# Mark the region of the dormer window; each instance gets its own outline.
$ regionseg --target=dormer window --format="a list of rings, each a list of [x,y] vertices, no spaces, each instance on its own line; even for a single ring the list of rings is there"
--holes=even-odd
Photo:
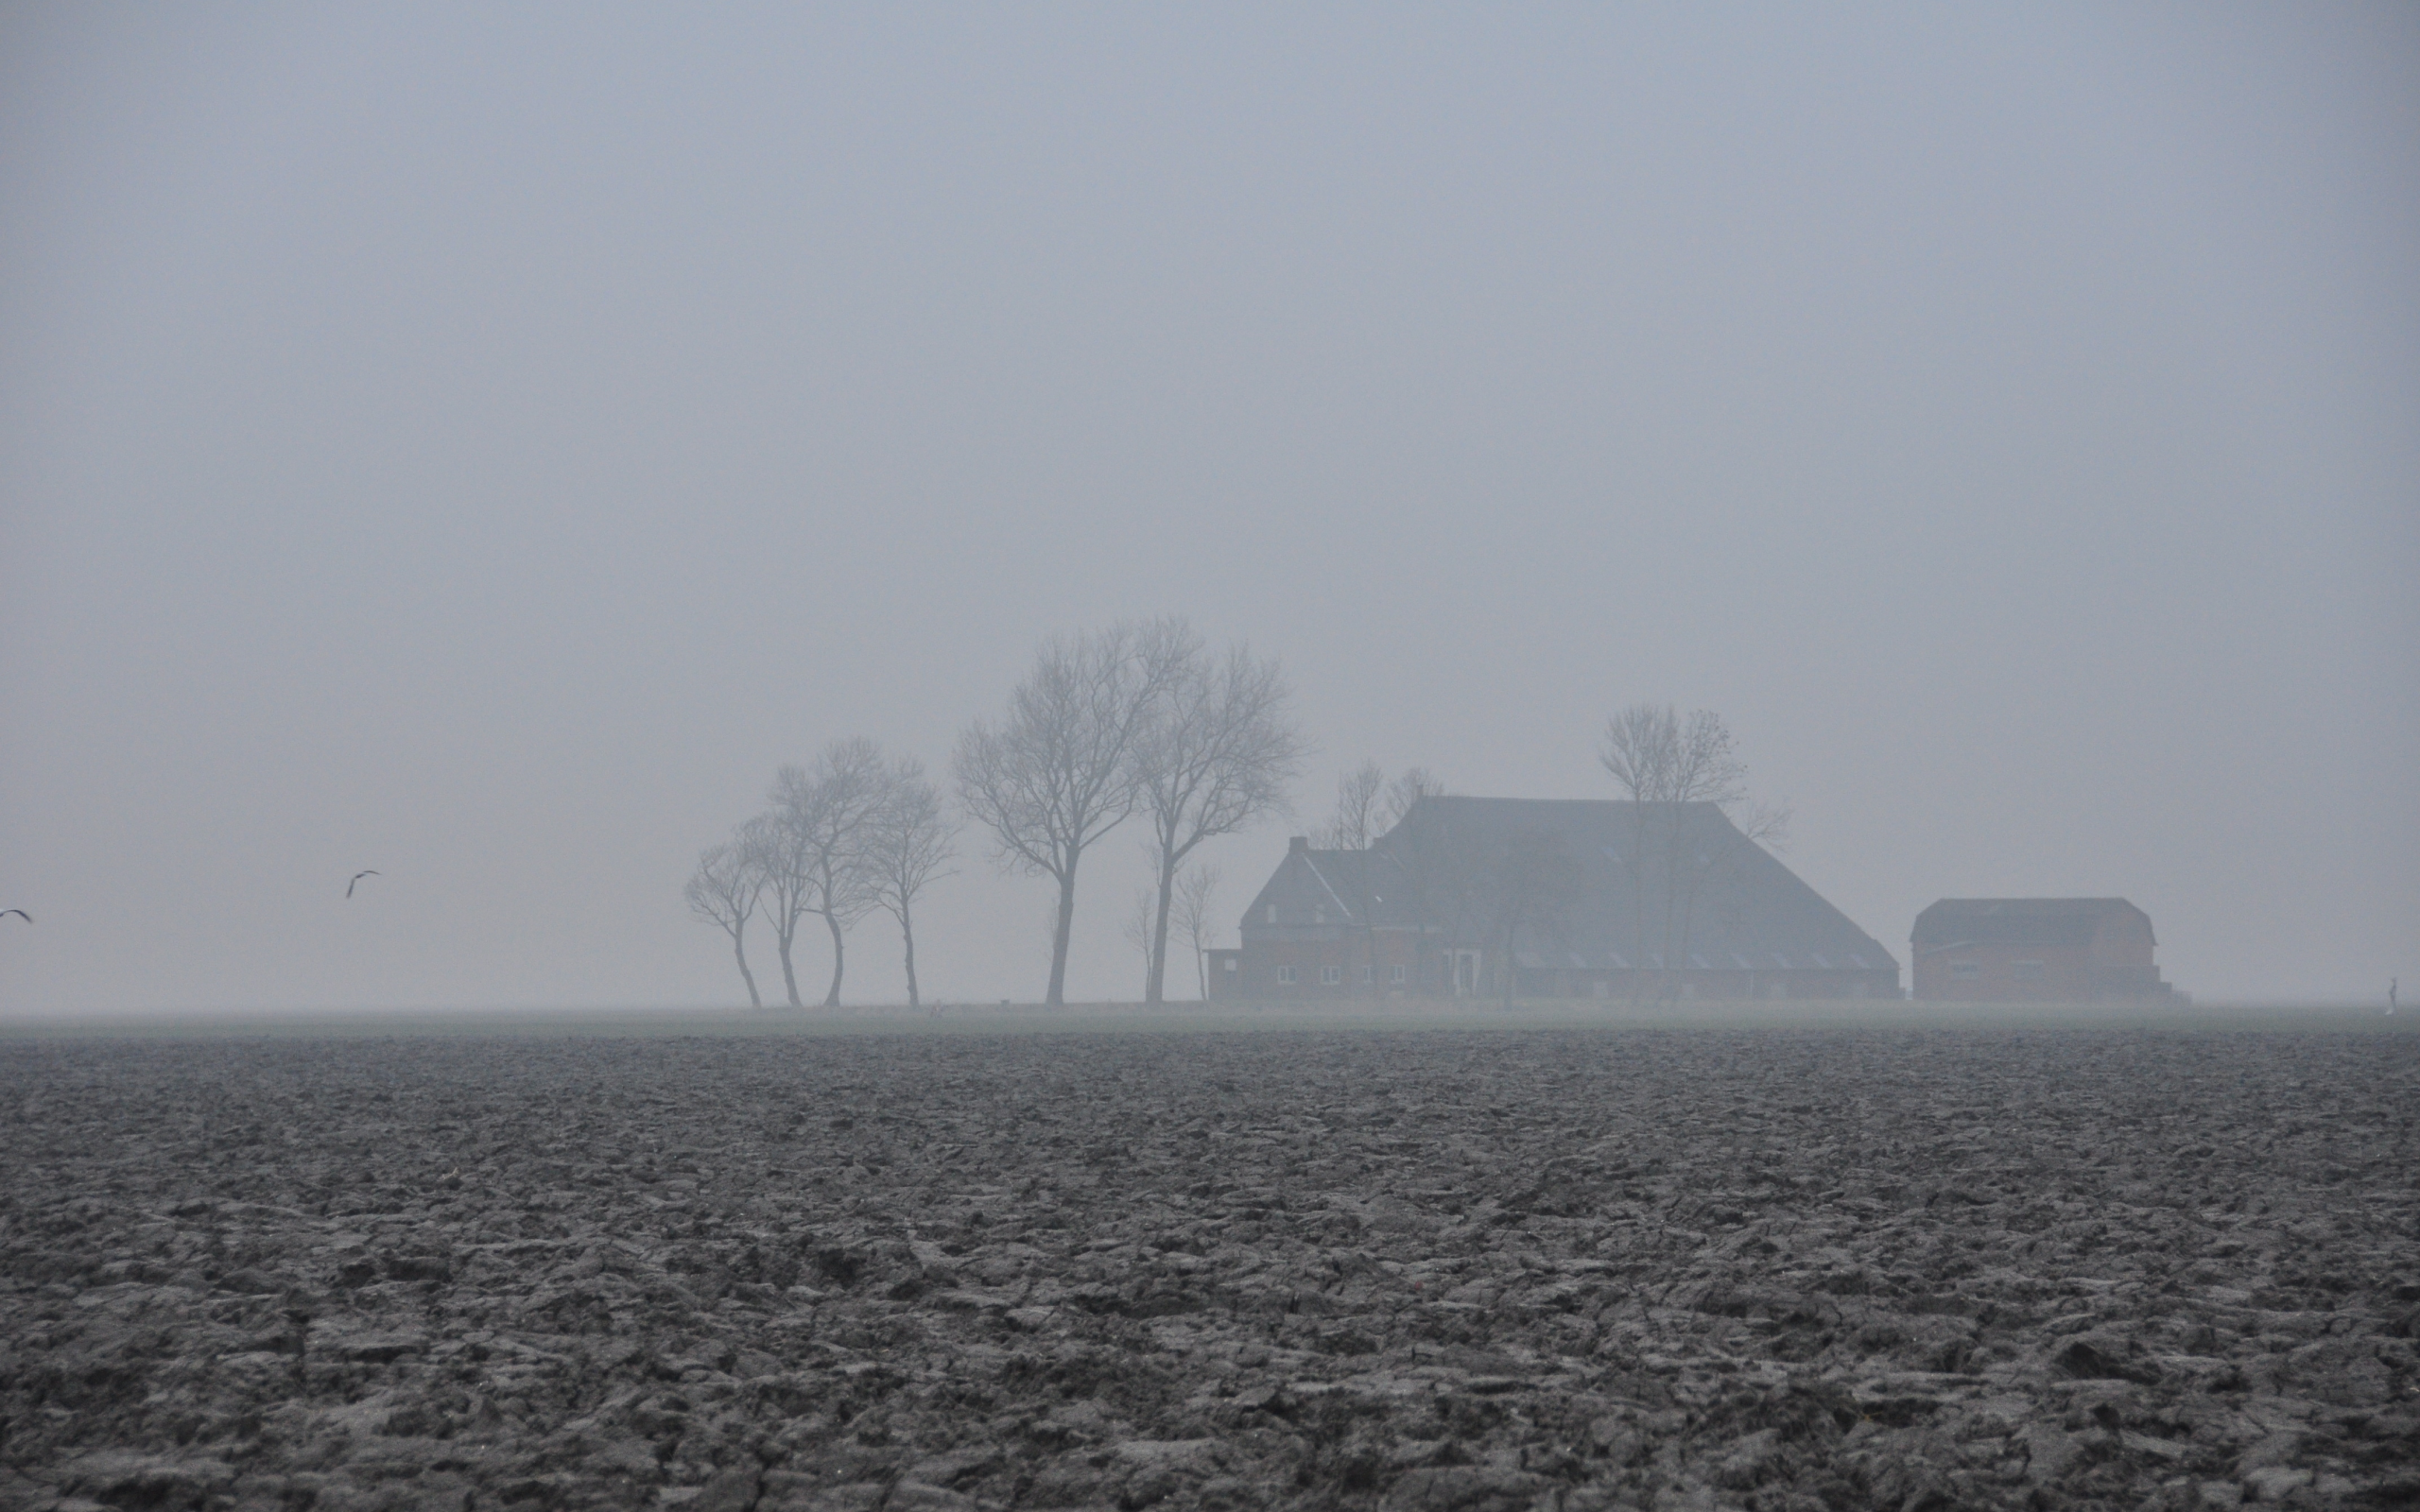
[[[1267,905],[1265,922],[1270,925],[1276,924],[1278,912],[1277,905],[1273,903]]]

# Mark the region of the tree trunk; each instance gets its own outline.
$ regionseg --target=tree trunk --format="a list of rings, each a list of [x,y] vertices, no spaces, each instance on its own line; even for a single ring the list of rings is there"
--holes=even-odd
[[[1075,868],[1071,863],[1060,877],[1060,895],[1055,926],[1052,962],[1046,1002],[1047,1006],[1063,1006],[1065,974],[1071,932],[1076,875]]]
[[[762,1009],[761,998],[744,952],[743,930],[734,930],[732,934],[736,960],[750,995],[752,1008]]]
[[[1173,883],[1178,859],[1171,857],[1164,860],[1160,869],[1153,932],[1150,955],[1145,998],[1146,1005],[1159,1005],[1164,1002],[1167,954]]]
[[[833,952],[833,969],[828,991],[822,1005],[828,1008],[839,1006],[844,961],[844,947],[842,931],[835,915],[827,912],[823,916],[831,936]]]
[[[911,1009],[921,1006],[915,969],[915,957],[911,920],[908,908],[903,899],[898,917],[902,926],[907,987]]]
[[[803,1008],[804,1005],[797,985],[792,957],[795,928],[794,922],[789,929],[777,929],[777,948],[783,972],[788,1005],[794,1008]]]

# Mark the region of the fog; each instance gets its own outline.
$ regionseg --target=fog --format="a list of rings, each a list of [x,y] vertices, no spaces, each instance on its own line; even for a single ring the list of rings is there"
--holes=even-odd
[[[696,854],[761,807],[776,766],[860,733],[944,775],[959,730],[996,713],[1046,635],[1165,613],[1282,661],[1311,744],[1297,818],[1208,845],[1231,924],[1347,766],[1424,765],[1464,795],[1614,798],[1593,748],[1608,713],[1639,699],[1720,712],[1759,797],[1791,805],[1790,867],[1906,963],[1910,921],[1940,896],[2120,894],[2150,912],[2165,975],[2201,999],[2381,1000],[2391,974],[2420,975],[2420,17],[2407,8],[1405,10],[490,9],[10,8],[0,19],[0,1013],[740,1002],[726,941],[681,901]],[[1051,884],[997,871],[974,831],[916,927],[926,997],[1034,999],[1049,968]],[[1117,929],[1145,876],[1137,824],[1085,861],[1069,996],[1133,999],[1143,969]],[[895,930],[877,913],[852,936],[849,1001],[903,994]]]

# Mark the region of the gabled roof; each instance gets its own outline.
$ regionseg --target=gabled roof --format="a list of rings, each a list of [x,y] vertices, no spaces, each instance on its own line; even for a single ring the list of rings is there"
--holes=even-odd
[[[2146,933],[2152,928],[2149,916],[2123,898],[2027,898],[2019,899],[1942,899],[1917,915],[1910,940],[1919,951],[1961,944],[2000,944],[2032,946],[2082,946],[2089,943],[2106,919],[2117,917],[2139,919]]]
[[[1367,850],[1314,850],[1299,840],[1251,906],[1245,931],[1330,926],[1426,928],[1456,942],[1502,948],[1504,920],[1514,915],[1513,952],[1526,967],[1578,970],[1662,970],[1668,954],[1671,969],[1893,971],[1898,967],[1891,954],[1737,829],[1714,804],[1658,805],[1609,800],[1546,800],[1444,797],[1425,799]],[[1546,900],[1525,906],[1506,903],[1507,887],[1517,887],[1518,853],[1554,876]]]

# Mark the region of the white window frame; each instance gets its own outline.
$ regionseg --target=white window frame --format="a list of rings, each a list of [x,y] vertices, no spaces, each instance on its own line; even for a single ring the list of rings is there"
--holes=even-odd
[[[1279,985],[1294,985],[1296,981],[1296,969],[1290,965],[1279,965],[1276,969],[1276,980]]]
[[[1341,984],[1341,969],[1340,965],[1323,965],[1321,970],[1321,986],[1337,986]]]

